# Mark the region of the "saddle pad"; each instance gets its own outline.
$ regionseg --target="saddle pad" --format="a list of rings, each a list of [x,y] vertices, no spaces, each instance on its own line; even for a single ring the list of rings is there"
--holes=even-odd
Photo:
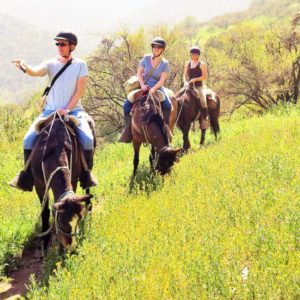
[[[141,95],[142,93],[142,89],[132,90],[127,96],[127,99],[132,103],[136,100],[140,93]],[[165,96],[164,95],[161,91],[157,90],[156,93],[157,96],[160,101],[160,102],[164,101]]]
[[[217,102],[216,95],[215,91],[214,93],[210,88],[206,88],[204,89],[204,93],[205,93],[207,98],[209,97],[210,99],[216,102]]]
[[[175,96],[174,92],[170,89],[166,88],[164,88],[166,94],[170,99],[172,99],[170,98]]]
[[[44,117],[41,117],[35,125],[35,131],[40,132],[42,128],[43,127],[50,123],[53,119],[53,115],[54,116],[56,112],[54,112],[48,116]],[[75,116],[68,115],[67,117],[70,122],[76,126],[77,126],[81,123],[80,122]]]

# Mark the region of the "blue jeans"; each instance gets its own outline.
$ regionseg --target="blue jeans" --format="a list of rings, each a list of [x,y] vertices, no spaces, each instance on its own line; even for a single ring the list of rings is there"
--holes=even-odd
[[[93,150],[94,144],[94,138],[92,132],[88,123],[86,119],[83,114],[82,110],[76,110],[71,112],[70,111],[69,115],[76,116],[80,123],[76,128],[76,133],[77,131],[79,141],[81,145],[84,150]],[[38,136],[38,132],[36,131],[35,126],[41,119],[43,119],[48,116],[55,111],[51,110],[44,110],[36,119],[30,127],[26,134],[24,138],[24,149],[31,150],[33,147],[36,140]]]
[[[162,109],[165,110],[171,110],[172,106],[171,107],[171,102],[169,98],[166,94],[163,88],[158,89],[163,92],[165,96],[165,100],[161,102]],[[129,115],[133,105],[128,99],[126,99],[123,106],[124,115]]]

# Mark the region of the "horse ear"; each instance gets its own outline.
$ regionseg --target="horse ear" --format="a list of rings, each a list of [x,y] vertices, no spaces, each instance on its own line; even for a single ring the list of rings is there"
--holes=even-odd
[[[89,201],[92,197],[93,199],[93,195],[87,194],[88,195],[78,196],[73,200],[78,203],[85,202]]]
[[[178,149],[174,149],[174,153],[177,154],[182,154],[186,151],[182,148],[176,148]]]

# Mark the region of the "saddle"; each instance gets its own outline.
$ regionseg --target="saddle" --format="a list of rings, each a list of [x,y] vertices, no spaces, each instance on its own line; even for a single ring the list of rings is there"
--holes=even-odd
[[[181,97],[184,93],[186,91],[190,91],[190,92],[192,95],[194,97],[198,99],[199,99],[199,93],[197,89],[193,86],[189,86],[188,88],[182,87],[177,93],[175,97],[177,98]],[[217,102],[216,93],[206,86],[204,86],[203,89],[207,100],[211,100],[215,102]]]

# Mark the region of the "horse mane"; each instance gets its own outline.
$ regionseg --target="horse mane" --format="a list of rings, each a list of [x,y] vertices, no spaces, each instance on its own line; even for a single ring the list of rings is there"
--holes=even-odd
[[[164,126],[164,121],[162,117],[159,113],[154,111],[153,106],[154,105],[152,101],[146,96],[144,96],[139,99],[139,104],[142,108],[143,115],[142,118],[142,122],[143,120],[146,124],[155,123],[160,130],[160,131],[163,137],[163,139],[166,145],[168,145],[169,144],[168,137],[165,131]]]
[[[67,132],[65,125],[62,120],[58,119],[55,119],[53,124],[52,129],[51,128],[51,124],[49,124],[44,128],[42,132],[43,136],[42,140],[42,146],[40,143],[40,147],[41,146],[45,147],[45,150],[43,154],[42,160],[46,160],[52,153],[55,153],[57,157],[59,157],[63,151],[64,148],[70,150],[72,149],[72,145],[68,135]]]
[[[198,96],[192,88],[188,88],[186,91],[189,96],[194,98],[198,99]]]

